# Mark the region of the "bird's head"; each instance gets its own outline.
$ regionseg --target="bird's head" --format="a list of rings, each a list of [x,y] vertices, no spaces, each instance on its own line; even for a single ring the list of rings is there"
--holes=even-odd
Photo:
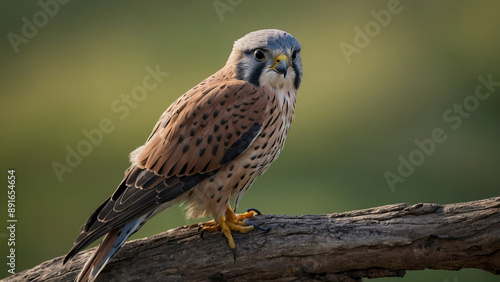
[[[268,87],[276,89],[281,89],[285,88],[297,90],[300,84],[302,76],[302,67],[300,55],[301,46],[297,40],[290,34],[281,30],[271,29],[266,29],[252,32],[235,41],[231,55],[228,60],[228,64],[233,64],[235,68],[237,79],[244,80],[257,86]]]

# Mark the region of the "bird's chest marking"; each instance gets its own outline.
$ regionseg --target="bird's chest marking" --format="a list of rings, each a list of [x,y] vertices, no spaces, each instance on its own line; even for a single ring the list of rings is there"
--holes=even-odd
[[[250,159],[254,164],[255,167],[264,167],[264,171],[279,155],[284,145],[286,137],[291,125],[295,102],[295,92],[287,91],[286,89],[276,90],[274,97],[269,101],[272,105],[268,113],[268,117],[266,121],[263,129],[258,139],[255,143],[256,144],[254,152]]]

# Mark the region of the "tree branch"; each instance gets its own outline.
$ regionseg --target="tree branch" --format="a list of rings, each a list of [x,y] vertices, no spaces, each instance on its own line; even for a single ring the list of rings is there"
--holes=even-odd
[[[406,270],[436,269],[457,270],[464,268],[476,268],[500,275],[500,197],[447,205],[429,204],[397,204],[363,210],[325,215],[309,215],[293,216],[261,215],[247,221],[270,229],[268,233],[258,230],[245,234],[233,234],[237,247],[237,259],[235,264],[226,241],[219,233],[207,233],[202,240],[195,225],[181,227],[148,238],[131,241],[123,246],[121,250],[98,277],[97,281],[150,281],[263,280],[267,279],[290,280],[294,278],[313,280],[346,281],[358,281],[365,277],[403,276]],[[93,249],[77,255],[75,259],[62,266],[63,256],[43,263],[33,268],[9,277],[5,281],[68,281],[74,279]]]

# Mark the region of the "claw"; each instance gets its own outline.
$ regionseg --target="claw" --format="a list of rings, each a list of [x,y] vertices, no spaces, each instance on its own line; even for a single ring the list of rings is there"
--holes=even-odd
[[[233,264],[235,264],[236,260],[236,248],[232,248],[234,249],[231,249],[233,254]]]
[[[262,213],[258,210],[254,208],[250,208],[245,211],[249,212],[252,211],[256,213],[256,215],[262,215]]]
[[[216,222],[212,220],[212,221],[207,222],[199,225],[198,227],[198,231],[202,230],[201,231],[200,236],[203,240],[205,238],[203,237],[205,232],[214,232],[220,230],[220,228],[218,224],[216,224]]]
[[[263,231],[266,233],[269,232],[271,228],[269,227],[260,227],[259,225],[252,223],[248,223],[249,226],[253,226],[254,228],[258,230]]]

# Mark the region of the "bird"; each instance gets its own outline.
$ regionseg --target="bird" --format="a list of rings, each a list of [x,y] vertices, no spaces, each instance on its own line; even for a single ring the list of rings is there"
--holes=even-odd
[[[125,171],[123,179],[113,194],[100,205],[88,218],[63,262],[67,262],[93,242],[104,236],[97,248],[87,261],[75,281],[93,281],[129,237],[143,226],[148,219],[177,203],[185,203],[187,208],[186,217],[193,218],[211,216],[215,220],[201,225],[202,232],[223,232],[234,255],[236,247],[231,232],[245,233],[255,229],[254,225],[247,225],[244,220],[260,213],[254,209],[241,214],[235,214],[240,199],[256,179],[264,173],[281,152],[290,128],[296,103],[297,92],[302,79],[301,45],[292,34],[278,29],[264,29],[251,32],[234,42],[229,58],[222,68],[182,95],[162,114],[145,143],[130,154],[130,167]],[[234,198],[234,210],[229,204]]]

